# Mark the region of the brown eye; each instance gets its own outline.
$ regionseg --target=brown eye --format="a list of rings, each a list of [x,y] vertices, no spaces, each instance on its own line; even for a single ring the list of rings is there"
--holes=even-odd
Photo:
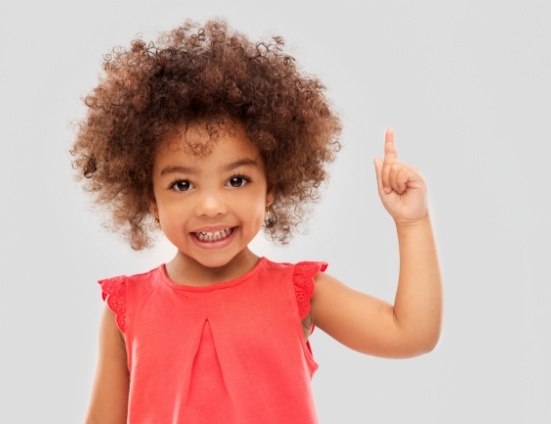
[[[247,178],[243,176],[233,176],[235,177],[231,177],[228,181],[228,185],[235,188],[239,188],[244,186],[251,181]]]
[[[187,191],[194,187],[192,185],[189,181],[185,180],[180,180],[173,182],[170,186],[170,188],[176,191],[181,191],[179,192]]]

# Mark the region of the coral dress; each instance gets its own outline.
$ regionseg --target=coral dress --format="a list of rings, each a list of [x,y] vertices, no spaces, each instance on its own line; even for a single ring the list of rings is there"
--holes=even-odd
[[[308,343],[304,338],[301,320],[308,314],[314,286],[313,276],[327,267],[323,262],[276,263],[262,257],[253,269],[239,278],[206,287],[193,287],[176,284],[169,279],[163,265],[143,274],[116,277],[100,281],[104,299],[115,314],[119,328],[125,335],[130,382],[128,420],[132,424],[174,424],[178,423],[233,424],[269,423],[302,424],[317,423],[310,382],[317,366]]]

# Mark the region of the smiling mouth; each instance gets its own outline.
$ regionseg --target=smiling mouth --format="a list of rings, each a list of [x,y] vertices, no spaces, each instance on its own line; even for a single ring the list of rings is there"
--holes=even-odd
[[[227,229],[219,231],[213,232],[198,232],[194,233],[197,238],[201,241],[205,242],[209,242],[218,241],[224,239],[228,237],[232,234],[233,230],[233,228],[227,228]]]

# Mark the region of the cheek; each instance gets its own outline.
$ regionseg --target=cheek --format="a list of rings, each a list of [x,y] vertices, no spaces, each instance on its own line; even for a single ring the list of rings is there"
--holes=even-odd
[[[248,216],[248,219],[261,222],[262,223],[264,219],[266,211],[266,202],[264,196],[255,195],[247,199],[243,199],[236,205],[239,209],[241,214],[244,216]]]
[[[164,229],[168,229],[182,224],[182,220],[187,219],[187,213],[181,202],[170,201],[165,198],[160,197],[157,200],[156,206],[158,213],[160,219]]]

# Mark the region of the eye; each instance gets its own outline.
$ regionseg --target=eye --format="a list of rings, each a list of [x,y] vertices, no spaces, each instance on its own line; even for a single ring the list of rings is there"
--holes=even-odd
[[[190,182],[186,180],[176,180],[168,187],[176,191],[182,192],[187,191],[193,188],[193,184]]]
[[[235,188],[239,188],[244,186],[250,182],[251,180],[248,178],[244,176],[238,175],[232,177],[228,180],[227,185],[228,185]]]

